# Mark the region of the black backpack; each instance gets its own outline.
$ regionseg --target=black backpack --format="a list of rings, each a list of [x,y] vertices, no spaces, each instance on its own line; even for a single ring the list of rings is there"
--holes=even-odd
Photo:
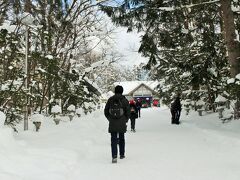
[[[131,114],[132,113],[136,113],[135,108],[132,106],[130,109]]]
[[[112,117],[117,119],[121,118],[124,114],[124,112],[121,100],[119,99],[114,99],[110,104],[109,113]]]

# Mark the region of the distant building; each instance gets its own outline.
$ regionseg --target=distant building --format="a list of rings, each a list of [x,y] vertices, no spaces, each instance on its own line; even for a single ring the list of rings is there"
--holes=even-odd
[[[134,99],[135,101],[140,100],[142,101],[143,107],[149,107],[153,105],[158,106],[159,106],[159,95],[156,89],[159,84],[159,82],[155,81],[126,81],[124,82],[118,82],[114,83],[114,86],[120,85],[123,86],[124,90],[123,95],[129,100]]]

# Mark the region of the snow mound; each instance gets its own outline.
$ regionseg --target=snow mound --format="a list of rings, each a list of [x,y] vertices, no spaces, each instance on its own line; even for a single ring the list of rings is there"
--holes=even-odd
[[[60,113],[61,113],[61,107],[59,105],[55,105],[54,107],[53,105],[52,112],[53,113],[57,113],[55,114]]]
[[[34,114],[31,116],[31,120],[34,122],[43,122],[45,117],[41,114]]]
[[[6,115],[1,111],[0,112],[0,127],[4,126],[5,118],[6,120]]]

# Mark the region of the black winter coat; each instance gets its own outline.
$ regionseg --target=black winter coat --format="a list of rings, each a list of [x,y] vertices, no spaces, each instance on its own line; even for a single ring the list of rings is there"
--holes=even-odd
[[[138,118],[138,113],[137,106],[134,104],[130,104],[130,119],[134,119]],[[133,112],[132,113],[131,108],[134,108],[135,111]]]
[[[178,96],[173,103],[171,105],[171,110],[172,112],[181,111],[181,106],[180,99]]]
[[[142,103],[138,101],[136,103],[136,107],[139,109],[141,109],[142,105]]]
[[[115,94],[115,95],[109,98],[107,102],[104,110],[104,114],[106,118],[107,118],[109,122],[109,126],[108,131],[110,133],[114,132],[125,133],[127,129],[126,123],[127,123],[130,117],[130,109],[128,101],[123,95],[119,94]],[[123,107],[124,114],[121,118],[117,119],[113,118],[110,114],[109,112],[110,104],[116,99],[120,99],[121,102]]]

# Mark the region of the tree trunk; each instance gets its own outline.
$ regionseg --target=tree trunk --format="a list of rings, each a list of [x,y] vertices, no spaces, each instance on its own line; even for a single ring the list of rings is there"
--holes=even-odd
[[[224,35],[226,45],[228,56],[229,61],[230,65],[230,69],[231,77],[233,77],[233,78],[238,74],[240,73],[240,48],[239,43],[236,39],[235,27],[234,22],[234,17],[233,13],[231,9],[231,0],[220,0],[221,6],[222,15],[223,21],[223,26],[225,34]]]
[[[31,0],[26,0],[24,6],[25,13],[26,12],[31,13],[32,11],[32,5]]]

